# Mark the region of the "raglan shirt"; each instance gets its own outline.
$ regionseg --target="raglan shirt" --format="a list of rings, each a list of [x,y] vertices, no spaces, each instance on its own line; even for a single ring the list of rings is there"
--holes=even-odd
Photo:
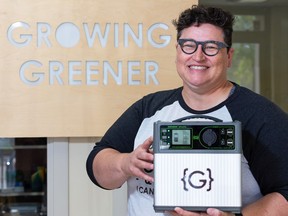
[[[186,116],[203,114],[218,118],[226,122],[237,120],[241,122],[242,128],[242,146],[243,150],[242,159],[242,201],[244,206],[257,200],[268,193],[277,192],[282,194],[288,201],[288,115],[273,103],[267,99],[249,90],[234,83],[235,88],[234,93],[227,98],[224,102],[208,110],[202,111],[196,111],[187,106],[182,96],[182,87],[172,90],[162,91],[147,95],[129,107],[111,127],[103,137],[99,143],[97,143],[89,155],[86,164],[87,172],[92,182],[101,187],[97,182],[93,174],[92,166],[93,160],[97,153],[105,148],[112,148],[123,153],[128,153],[133,151],[139,145],[143,143],[148,137],[153,136],[153,123],[159,120],[164,121],[172,121]],[[163,213],[155,213],[153,207],[153,200],[154,188],[153,183],[134,177],[130,177],[127,182],[128,188],[128,215],[132,216],[161,215],[166,215]],[[153,176],[153,171],[148,174]]]

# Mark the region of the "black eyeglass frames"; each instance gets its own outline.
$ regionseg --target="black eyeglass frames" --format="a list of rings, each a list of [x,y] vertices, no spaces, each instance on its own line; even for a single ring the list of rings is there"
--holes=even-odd
[[[225,43],[217,41],[210,40],[208,41],[196,41],[192,39],[178,39],[178,43],[180,46],[182,51],[186,54],[190,55],[194,53],[198,48],[198,44],[202,45],[202,50],[206,56],[213,56],[217,55],[220,49],[225,48],[229,48],[229,46]]]

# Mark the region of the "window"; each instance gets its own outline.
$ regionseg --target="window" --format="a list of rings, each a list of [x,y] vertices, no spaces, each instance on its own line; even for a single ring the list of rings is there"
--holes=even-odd
[[[264,31],[265,29],[265,17],[262,15],[236,15],[236,19],[233,29],[234,27],[234,31]]]
[[[254,91],[259,93],[260,89],[259,74],[259,51],[260,47],[259,44],[255,43],[234,43],[233,46],[235,50],[233,59],[232,66],[228,71],[228,79],[237,83]]]
[[[0,203],[2,203],[1,209],[1,213],[9,215],[26,215],[32,216],[47,215],[47,183],[46,179],[47,157],[47,138],[0,138]]]

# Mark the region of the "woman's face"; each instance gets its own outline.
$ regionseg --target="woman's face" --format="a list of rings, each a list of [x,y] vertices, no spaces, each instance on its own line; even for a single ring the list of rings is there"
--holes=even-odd
[[[202,94],[210,91],[216,88],[227,81],[226,72],[231,65],[233,53],[232,47],[227,54],[227,48],[220,49],[218,54],[214,56],[208,56],[203,53],[202,49],[202,45],[198,45],[198,49],[192,54],[185,54],[181,49],[180,45],[177,45],[176,48],[177,52],[176,59],[176,65],[177,71],[183,82],[184,89],[192,90],[193,92],[202,93]],[[210,40],[222,42],[224,43],[224,34],[221,28],[215,26],[210,24],[202,24],[199,26],[192,26],[183,30],[180,39],[192,39],[196,41],[206,41]]]

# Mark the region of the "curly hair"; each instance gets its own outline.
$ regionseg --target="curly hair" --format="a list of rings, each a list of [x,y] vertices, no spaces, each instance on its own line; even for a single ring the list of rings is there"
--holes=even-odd
[[[176,27],[177,33],[177,40],[179,39],[182,33],[182,30],[187,28],[193,26],[193,25],[198,26],[205,23],[211,24],[221,28],[223,30],[224,34],[224,40],[226,44],[230,47],[232,46],[232,40],[233,26],[235,18],[235,16],[231,14],[231,13],[220,8],[211,7],[207,7],[200,5],[193,5],[192,7],[187,9],[180,14],[178,20],[176,20],[176,19],[172,21],[173,25]]]

